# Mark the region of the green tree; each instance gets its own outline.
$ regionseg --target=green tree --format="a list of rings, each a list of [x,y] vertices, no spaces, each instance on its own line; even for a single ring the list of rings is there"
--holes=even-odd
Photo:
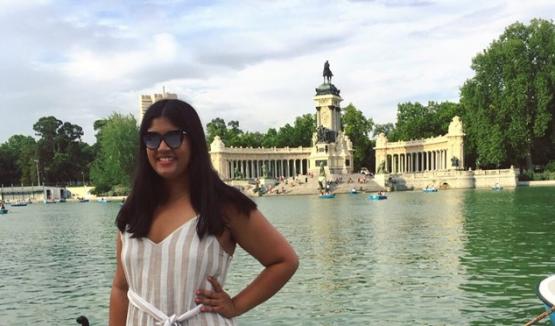
[[[351,103],[343,109],[342,122],[344,132],[352,142],[354,151],[353,156],[353,165],[355,170],[359,170],[363,166],[373,170],[374,164],[374,158],[373,145],[369,138],[369,135],[373,128],[374,124],[372,119],[364,116],[363,112],[359,110]]]
[[[299,146],[308,147],[312,146],[312,136],[316,129],[316,123],[314,114],[305,114],[296,118],[294,124],[293,129],[294,127],[293,143],[289,146]]]
[[[267,133],[263,135],[261,146],[264,147],[268,148],[273,147],[277,147],[277,140],[278,134],[276,130],[277,129],[271,128],[269,129],[268,129]]]
[[[398,140],[405,140],[427,138],[442,135],[447,133],[449,124],[454,116],[461,114],[460,106],[456,103],[448,102],[436,103],[438,102],[429,102],[427,106],[424,106],[418,102],[413,103],[408,102],[398,104],[397,119],[394,136]]]
[[[88,146],[81,141],[81,136],[83,136],[83,129],[79,126],[68,122],[64,122],[52,116],[40,118],[33,126],[36,134],[40,138],[37,143],[36,152],[36,158],[39,162],[41,181],[47,183],[66,184],[82,180],[84,173],[88,170],[92,157],[88,150]]]
[[[138,129],[136,119],[131,115],[125,116],[114,112],[102,125],[97,133],[99,148],[98,154],[92,165],[90,173],[91,179],[95,187],[96,193],[103,193],[111,190],[120,189],[128,190],[130,188],[132,172],[134,167],[135,157],[139,145],[138,140]]]
[[[21,176],[21,172],[17,164],[17,153],[10,148],[7,143],[3,143],[0,147],[0,184],[6,186],[14,184],[19,184]]]
[[[226,143],[227,138],[227,127],[225,122],[224,119],[220,118],[216,118],[211,120],[207,125],[207,133],[206,137],[208,146],[211,144],[216,136],[219,136],[226,145],[228,145],[228,143]]]
[[[392,123],[387,123],[383,124],[375,124],[372,134],[373,137],[377,137],[380,133],[384,133],[388,140],[393,141],[395,132],[395,125]]]
[[[491,43],[488,49],[474,57],[471,66],[475,73],[474,77],[466,81],[461,90],[461,103],[464,112],[463,119],[467,136],[467,148],[475,152],[473,157],[485,166],[494,166],[515,164],[532,169],[532,162],[537,160],[545,162],[554,155],[555,139],[555,123],[553,117],[555,113],[554,93],[555,89],[555,28],[553,22],[540,19],[533,19],[528,26],[518,22],[508,26],[499,38]],[[548,156],[538,154],[548,152]]]

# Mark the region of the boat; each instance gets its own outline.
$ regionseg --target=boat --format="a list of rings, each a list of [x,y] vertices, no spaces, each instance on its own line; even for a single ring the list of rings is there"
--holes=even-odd
[[[437,192],[438,190],[437,188],[433,187],[425,187],[427,188],[423,188],[422,191],[425,192]]]
[[[27,203],[25,202],[15,202],[17,203],[12,203],[11,206],[14,207],[22,207],[27,206]]]
[[[351,189],[350,193],[353,194],[358,194],[358,191],[357,190],[353,188],[354,189]]]
[[[58,202],[54,200],[53,200],[43,200],[43,203],[46,204],[54,204]]]
[[[319,197],[319,198],[324,199],[330,199],[335,198],[335,194],[321,194]]]
[[[373,194],[368,196],[368,199],[375,200],[384,200],[388,198],[386,195],[377,194]]]
[[[81,203],[85,203],[89,202],[89,199],[79,199],[80,204]]]
[[[2,208],[0,208],[0,214],[7,214],[8,213],[8,209]]]
[[[549,315],[552,326],[555,326],[555,315],[552,309],[555,303],[555,275],[551,275],[540,282],[537,289],[537,296],[543,303],[546,311]]]
[[[96,200],[98,201],[96,202],[103,203],[108,203],[108,202],[105,198],[101,198]]]
[[[500,183],[496,183],[495,185],[490,188],[494,191],[500,191],[504,188],[498,184]]]

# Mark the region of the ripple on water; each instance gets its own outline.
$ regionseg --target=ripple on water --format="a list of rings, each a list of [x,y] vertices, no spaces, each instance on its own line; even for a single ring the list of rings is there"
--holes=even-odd
[[[555,188],[529,188],[497,193],[486,191],[446,191],[430,194],[418,192],[392,193],[388,201],[372,202],[361,196],[337,196],[335,200],[324,201],[309,196],[262,198],[256,199],[261,210],[294,246],[302,261],[299,269],[290,282],[272,299],[239,318],[242,325],[505,325],[522,324],[543,309],[533,293],[537,283],[545,276],[555,271],[555,244],[549,237],[555,223],[553,219]],[[113,224],[119,205],[75,204],[61,205],[31,205],[0,219],[0,237],[2,244],[0,255],[0,324],[73,325],[77,316],[86,314],[94,325],[107,325],[108,301],[115,260],[115,228]],[[239,248],[235,254],[226,286],[230,293],[237,293],[261,271],[261,265]]]

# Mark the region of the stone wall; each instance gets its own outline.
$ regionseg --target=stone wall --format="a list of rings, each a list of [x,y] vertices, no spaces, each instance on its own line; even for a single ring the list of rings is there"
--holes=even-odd
[[[499,169],[497,170],[485,170],[465,171],[461,170],[453,171],[430,171],[418,173],[390,174],[381,174],[375,176],[375,181],[379,184],[385,186],[391,180],[395,190],[402,190],[421,189],[427,186],[434,186],[441,189],[489,188],[497,184],[503,187],[516,187],[518,183],[518,169]]]

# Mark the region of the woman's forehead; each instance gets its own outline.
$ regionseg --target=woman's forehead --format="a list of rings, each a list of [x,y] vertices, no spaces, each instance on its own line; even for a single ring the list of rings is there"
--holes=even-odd
[[[155,131],[159,132],[160,131],[167,131],[179,129],[179,128],[168,119],[165,117],[158,117],[153,119],[152,120],[149,127],[149,128],[146,129],[150,132]]]

